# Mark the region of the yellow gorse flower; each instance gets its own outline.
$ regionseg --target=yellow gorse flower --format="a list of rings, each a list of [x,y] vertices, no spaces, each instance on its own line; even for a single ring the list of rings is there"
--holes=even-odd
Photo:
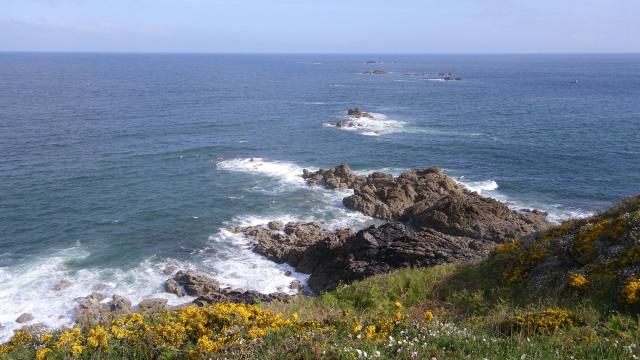
[[[623,301],[629,304],[635,303],[640,300],[640,279],[630,279],[625,285],[622,290],[623,297]]]
[[[432,311],[425,311],[424,313],[424,317],[426,321],[432,321],[434,319],[434,315],[433,315]]]
[[[52,352],[53,351],[49,348],[41,348],[43,349],[39,349],[36,353],[36,359],[39,360],[43,360],[47,358],[48,354]]]
[[[569,286],[570,286],[575,289],[581,290],[586,288],[589,285],[589,281],[584,275],[576,273],[571,273],[569,276],[568,280]]]

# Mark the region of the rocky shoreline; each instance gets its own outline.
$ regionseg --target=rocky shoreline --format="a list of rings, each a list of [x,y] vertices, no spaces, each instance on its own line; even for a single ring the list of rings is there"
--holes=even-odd
[[[406,267],[425,267],[454,262],[474,262],[486,258],[497,244],[530,237],[550,227],[546,213],[528,210],[514,211],[496,200],[483,197],[466,189],[437,168],[409,170],[397,177],[379,171],[368,175],[357,175],[345,164],[328,169],[322,169],[313,172],[305,169],[301,175],[309,186],[320,186],[330,189],[352,189],[354,194],[342,199],[345,207],[388,222],[378,226],[372,226],[355,232],[348,228],[329,231],[318,222],[285,224],[275,221],[262,225],[245,227],[233,226],[226,230],[251,238],[253,251],[275,262],[289,264],[298,272],[311,274],[306,285],[296,280],[289,287],[307,295],[316,294],[333,289],[340,283],[348,283]],[[196,298],[191,303],[201,306],[219,302],[229,302],[253,304],[259,302],[288,301],[292,295],[281,293],[263,294],[256,291],[221,287],[218,281],[198,272],[169,266],[163,271],[168,277],[164,284],[165,291],[180,297],[187,296]],[[76,325],[88,327],[136,312],[147,315],[164,311],[170,307],[164,298],[145,299],[135,306],[126,298],[114,294],[109,301],[97,288],[91,295],[77,299],[74,314]],[[30,323],[38,320],[26,313],[15,320],[20,323]],[[71,285],[67,280],[54,286],[58,292]],[[351,109],[351,116],[368,116],[359,109]]]

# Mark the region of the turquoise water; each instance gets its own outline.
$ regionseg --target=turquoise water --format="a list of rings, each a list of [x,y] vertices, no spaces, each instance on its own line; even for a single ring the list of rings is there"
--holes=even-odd
[[[303,274],[284,275],[287,270],[251,253],[246,240],[223,231],[227,225],[261,223],[271,219],[324,221],[328,227],[352,226],[357,229],[373,220],[345,209],[339,203],[345,193],[305,187],[299,176],[303,167],[326,167],[345,162],[361,173],[380,169],[396,173],[408,168],[437,165],[471,188],[509,203],[513,208],[530,207],[548,211],[554,220],[587,215],[640,190],[640,55],[594,56],[377,56],[382,64],[364,64],[371,56],[0,54],[0,271],[0,337],[5,338],[15,327],[14,319],[23,312],[32,312],[38,322],[54,325],[69,323],[74,298],[86,295],[98,284],[108,284],[107,294],[118,293],[134,300],[159,295],[175,303],[187,301],[162,292],[163,270],[167,263],[197,269],[220,279],[223,284],[266,291],[286,290],[289,283]],[[331,127],[356,105],[376,114],[354,131]],[[61,293],[50,289],[55,283],[66,278],[74,284]],[[462,81],[436,81],[442,71],[462,77]],[[359,72],[378,69],[391,72],[385,75],[363,75]]]

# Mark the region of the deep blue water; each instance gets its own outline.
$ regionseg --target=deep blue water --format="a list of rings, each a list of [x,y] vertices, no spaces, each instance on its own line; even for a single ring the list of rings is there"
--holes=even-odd
[[[264,55],[0,54],[0,325],[2,337],[15,327],[12,320],[27,310],[49,325],[66,322],[57,316],[72,309],[74,297],[87,295],[97,283],[106,283],[111,291],[136,299],[157,294],[180,302],[161,291],[162,270],[167,263],[197,268],[221,279],[225,284],[271,292],[291,282],[284,269],[250,253],[245,240],[220,230],[230,224],[262,222],[272,218],[324,220],[328,226],[362,226],[372,220],[341,208],[341,193],[305,187],[298,176],[303,167],[317,168],[346,163],[361,172],[383,169],[396,173],[408,168],[438,166],[469,186],[518,207],[534,207],[549,211],[554,219],[588,215],[640,190],[640,55],[434,56],[374,56],[383,64],[364,64],[372,56]],[[353,132],[328,126],[346,116],[346,109],[356,106],[377,114],[375,120]],[[49,289],[64,277],[74,284],[62,293]],[[442,71],[463,77],[461,81],[434,81]],[[359,72],[378,69],[391,72],[385,75],[363,75]]]

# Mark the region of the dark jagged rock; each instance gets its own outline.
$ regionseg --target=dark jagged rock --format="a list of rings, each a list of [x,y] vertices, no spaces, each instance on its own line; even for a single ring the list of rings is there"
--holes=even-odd
[[[308,270],[310,266],[305,263],[305,252],[312,247],[321,241],[326,242],[340,242],[352,235],[351,229],[343,229],[333,232],[322,229],[319,223],[313,222],[311,223],[287,223],[284,227],[284,233],[277,231],[271,230],[262,226],[254,226],[235,229],[245,235],[256,240],[254,251],[278,263],[287,263],[293,266]]]
[[[297,271],[311,274],[308,285],[312,291],[317,292],[334,288],[339,281],[348,282],[362,279],[369,276],[409,266],[428,266],[457,261],[471,261],[485,257],[496,244],[467,238],[445,235],[434,230],[418,231],[400,223],[388,223],[379,227],[371,227],[353,234],[350,229],[342,229],[307,238],[277,236],[267,229],[258,232],[253,227],[241,232],[256,239],[255,251],[277,262],[285,262],[295,267]],[[308,224],[296,224],[288,223],[286,227],[295,228]]]
[[[216,292],[220,289],[219,282],[216,280],[193,271],[178,271],[175,276],[174,279],[177,284],[183,287],[186,293],[191,296],[201,296]]]
[[[437,168],[420,169],[408,171],[395,178],[390,174],[375,172],[367,176],[357,175],[344,165],[328,169],[321,169],[315,172],[303,171],[303,177],[309,185],[319,185],[329,188],[350,188],[354,190],[354,195],[344,198],[343,203],[346,207],[379,219],[402,221],[415,226],[419,229],[435,229],[446,234],[484,239],[496,242],[512,241],[537,231],[547,229],[549,224],[546,220],[546,214],[539,212],[516,212],[496,200],[482,197],[476,193],[469,191],[449,177],[441,170]]]
[[[223,302],[229,302],[251,304],[255,304],[259,302],[267,302],[276,301],[276,300],[285,302],[289,300],[291,296],[284,293],[279,293],[265,294],[251,290],[246,291],[227,288],[220,292],[214,293],[199,297],[192,302],[198,306],[205,306],[216,303]]]
[[[281,293],[263,294],[256,291],[230,288],[220,288],[218,281],[207,276],[193,271],[179,271],[173,279],[168,279],[165,283],[165,289],[169,292],[181,296],[183,287],[187,295],[197,296],[193,303],[199,306],[220,302],[228,302],[253,304],[257,302],[267,302],[275,300],[287,300],[290,296],[287,294]],[[267,232],[280,233],[280,230],[263,229]],[[252,234],[257,235],[261,233],[253,231]],[[299,235],[306,234],[302,229]],[[288,227],[284,227],[286,233]]]
[[[376,75],[382,75],[387,74],[387,71],[379,69],[377,69],[372,72],[372,73]]]
[[[307,285],[314,291],[332,290],[339,281],[347,283],[375,275],[406,267],[426,267],[445,263],[474,261],[487,257],[495,243],[474,240],[469,238],[449,236],[432,230],[424,231],[415,231],[400,223],[388,223],[377,227],[371,227],[360,231],[345,241],[340,247],[317,252],[324,260],[318,259],[317,265],[312,271]]]

